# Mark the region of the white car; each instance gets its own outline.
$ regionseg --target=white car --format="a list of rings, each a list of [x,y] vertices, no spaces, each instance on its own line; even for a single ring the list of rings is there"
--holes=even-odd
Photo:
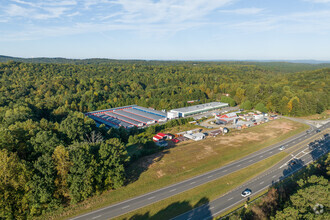
[[[250,195],[251,195],[252,191],[251,190],[247,188],[247,189],[244,190],[241,194],[242,197],[246,197]]]
[[[281,151],[285,149],[285,148],[286,147],[282,146],[278,149]]]

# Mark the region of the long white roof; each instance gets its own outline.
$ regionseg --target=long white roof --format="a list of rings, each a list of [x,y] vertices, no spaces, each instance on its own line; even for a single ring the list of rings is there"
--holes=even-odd
[[[197,105],[186,107],[169,110],[172,112],[190,113],[194,112],[205,111],[211,110],[217,108],[227,107],[228,105],[228,103],[216,102],[211,102],[209,103]]]

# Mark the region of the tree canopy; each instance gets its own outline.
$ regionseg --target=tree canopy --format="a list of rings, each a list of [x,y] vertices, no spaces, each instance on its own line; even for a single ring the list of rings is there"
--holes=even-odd
[[[93,120],[82,114],[91,111],[134,104],[168,110],[173,108],[189,106],[188,100],[200,100],[199,103],[214,101],[228,102],[232,106],[239,104],[244,110],[254,108],[263,112],[272,111],[287,115],[300,116],[318,113],[329,108],[330,99],[329,92],[330,68],[317,69],[313,66],[288,65],[282,64],[264,64],[241,62],[166,62],[90,60],[80,61],[57,59],[54,63],[46,59],[36,63],[9,61],[0,65],[0,219],[14,219],[31,218],[73,203],[80,202],[104,190],[114,190],[126,184],[126,175],[125,168],[128,163],[144,155],[155,152],[159,150],[151,140],[152,135],[164,129],[184,124],[192,120],[187,118],[170,121],[161,125],[156,125],[143,129],[134,128],[128,131],[122,128],[116,129],[107,129],[102,125],[98,127]],[[129,145],[137,145],[140,150],[130,158],[126,150]],[[295,204],[300,207],[305,204]]]

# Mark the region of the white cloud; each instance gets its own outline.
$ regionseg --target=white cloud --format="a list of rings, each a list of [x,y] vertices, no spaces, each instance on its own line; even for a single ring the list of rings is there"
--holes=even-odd
[[[2,7],[4,14],[10,18],[14,19],[20,17],[24,17],[29,19],[46,20],[44,19],[58,18],[64,15],[66,12],[71,10],[72,6],[76,6],[77,2],[73,0],[57,1],[51,1],[47,0],[41,1],[29,2],[21,0],[10,0],[14,3]]]
[[[258,14],[263,11],[265,10],[262,8],[256,8],[252,7],[254,8],[244,8],[229,10],[220,10],[220,12],[227,13],[242,15],[245,15]]]
[[[161,22],[168,23],[189,21],[194,20],[201,19],[213,11],[230,3],[235,0],[161,0],[157,2],[150,0],[143,0],[139,1],[129,0],[117,0],[113,2],[121,7],[125,13],[119,21],[125,23],[152,23]]]
[[[306,1],[314,3],[330,3],[330,0],[304,0]]]
[[[263,13],[266,9],[253,7],[229,10],[225,10],[224,7],[232,3],[237,2],[237,0],[125,0],[66,0],[62,1],[48,0],[36,0],[32,2],[21,0],[11,0],[12,4],[0,6],[0,22],[12,22],[13,26],[12,30],[0,29],[0,39],[4,40],[35,39],[52,36],[54,37],[58,36],[71,35],[85,33],[98,33],[116,30],[125,30],[137,32],[148,36],[157,35],[164,36],[185,30],[210,25],[222,29],[228,28],[246,32],[255,32],[275,30],[279,30],[287,32],[297,32],[310,33],[314,31],[318,31],[322,32],[329,31],[330,17],[330,12],[326,10],[322,11],[307,12],[278,15],[272,15],[268,8],[267,13]],[[219,15],[219,11],[223,13],[230,13],[240,15],[258,15],[258,20],[254,17],[238,16],[236,20],[222,19]],[[217,16],[215,21],[211,19],[210,15]],[[61,19],[65,21],[66,17],[68,22],[57,22]],[[22,17],[29,22],[22,22]],[[34,22],[36,20],[43,22]],[[24,24],[24,30],[21,29]]]
[[[30,9],[27,9],[23,7],[13,4],[12,4],[8,6],[6,10],[6,14],[10,17],[23,16],[21,17],[28,16],[32,13],[34,13],[34,10]]]
[[[273,30],[276,30],[280,32],[291,33],[308,33],[317,34],[328,33],[330,30],[330,10],[320,10],[322,11],[305,12],[293,13],[280,16],[270,15],[262,19],[240,22],[226,25],[228,28],[232,28],[247,32],[261,32]]]

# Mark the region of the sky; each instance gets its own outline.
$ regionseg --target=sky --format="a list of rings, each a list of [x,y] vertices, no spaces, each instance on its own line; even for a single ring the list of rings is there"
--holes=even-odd
[[[166,60],[310,60],[330,60],[330,0],[29,0],[0,0],[0,55],[20,57],[40,57],[93,58]]]

